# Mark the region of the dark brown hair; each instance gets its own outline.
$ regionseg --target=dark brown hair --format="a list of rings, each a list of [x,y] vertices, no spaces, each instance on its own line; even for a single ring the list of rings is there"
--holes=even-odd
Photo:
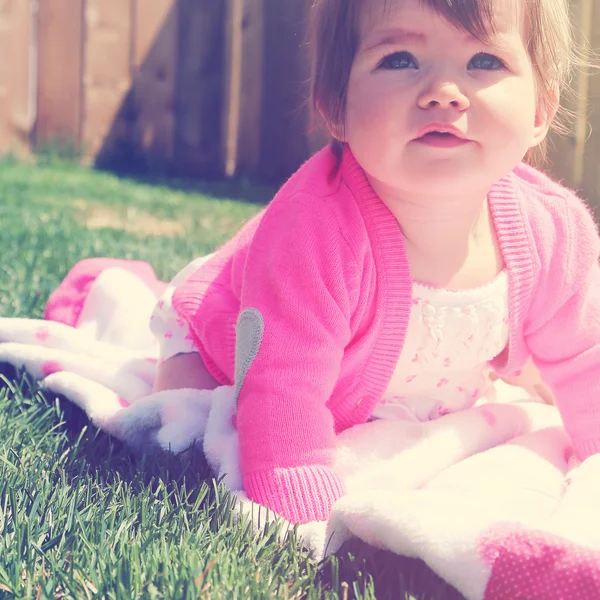
[[[345,118],[348,83],[351,69],[360,41],[359,24],[361,11],[368,0],[314,0],[312,7],[312,39],[313,61],[312,104],[322,115],[329,130],[343,133]],[[569,0],[525,0],[526,4],[526,45],[535,71],[536,85],[540,106],[553,113],[557,108],[558,98],[566,92],[572,93],[570,82],[573,67],[586,63],[583,59],[584,54],[577,46],[572,33],[569,15]],[[494,0],[421,0],[450,23],[479,39],[486,40],[494,31],[493,13]],[[555,128],[562,132],[566,130],[564,119],[553,122]],[[342,144],[334,139],[333,148],[338,157],[341,152]],[[563,109],[558,109],[563,117],[568,117],[569,113]],[[377,0],[385,8],[389,0]]]

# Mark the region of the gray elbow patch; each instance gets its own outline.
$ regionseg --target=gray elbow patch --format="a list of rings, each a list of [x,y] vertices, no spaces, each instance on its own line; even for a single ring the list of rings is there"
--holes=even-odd
[[[237,321],[236,332],[235,371],[235,401],[236,409],[241,390],[247,374],[258,354],[263,337],[264,331],[264,322],[261,312],[253,308],[248,308],[241,313]]]

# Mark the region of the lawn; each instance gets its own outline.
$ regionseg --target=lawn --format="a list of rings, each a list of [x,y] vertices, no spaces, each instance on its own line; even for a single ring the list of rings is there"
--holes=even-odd
[[[255,535],[245,523],[233,523],[230,497],[211,476],[200,453],[179,457],[168,455],[135,458],[121,444],[89,426],[83,414],[65,400],[43,395],[32,383],[5,368],[6,378],[0,392],[0,598],[108,598],[115,599],[260,598],[399,598],[410,597],[437,600],[458,597],[417,561],[409,561],[353,543],[321,568],[298,544],[292,530],[282,542],[272,525]],[[181,182],[135,182],[52,159],[32,164],[8,158],[0,161],[0,200],[2,264],[0,268],[0,317],[41,317],[48,296],[75,262],[85,257],[106,256],[144,260],[153,265],[158,276],[167,280],[193,257],[209,252],[225,240],[270,197],[271,189],[227,184],[188,185]]]

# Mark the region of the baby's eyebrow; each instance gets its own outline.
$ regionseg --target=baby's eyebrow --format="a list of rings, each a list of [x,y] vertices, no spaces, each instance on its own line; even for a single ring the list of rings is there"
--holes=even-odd
[[[370,51],[382,46],[395,45],[404,43],[408,43],[416,45],[425,45],[427,41],[427,37],[424,33],[402,29],[394,29],[382,31],[368,38],[364,46],[364,51]]]
[[[396,28],[380,29],[373,31],[365,36],[361,42],[359,51],[366,54],[388,46],[401,46],[404,44],[409,44],[415,46],[426,46],[429,38],[427,34],[421,31],[404,29],[396,26]],[[501,22],[499,27],[495,28],[490,34],[489,38],[484,40],[478,39],[474,36],[465,32],[461,41],[467,46],[479,45],[483,43],[493,51],[509,53],[515,44],[513,32],[507,27],[503,27]]]
[[[423,46],[427,44],[427,35],[422,32],[398,28],[380,31],[367,38],[363,46],[363,51],[368,52],[383,46],[387,46],[405,44],[410,44],[419,46]],[[474,39],[471,35],[465,34],[463,42],[468,43],[473,43]]]

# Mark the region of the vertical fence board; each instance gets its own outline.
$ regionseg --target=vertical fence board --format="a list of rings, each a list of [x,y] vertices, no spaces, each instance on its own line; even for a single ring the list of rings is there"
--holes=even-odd
[[[570,123],[568,133],[561,134],[555,133],[550,133],[548,141],[548,161],[545,169],[551,177],[571,188],[575,187],[574,179],[575,135],[573,130],[574,124]]]
[[[83,146],[87,155],[94,156],[103,148],[105,152],[114,148],[117,143],[128,135],[125,120],[119,117],[119,112],[131,87],[131,49],[132,33],[131,20],[132,0],[87,0],[85,10],[86,38],[86,60],[84,76],[84,86],[85,120],[83,126]]]
[[[588,75],[590,79],[589,84],[589,117],[590,127],[587,131],[589,136],[586,143],[582,189],[584,194],[596,209],[596,213],[600,218],[600,76],[597,71],[591,71]],[[592,47],[596,52],[600,52],[600,7],[596,1],[593,5],[593,14],[591,43]]]
[[[150,3],[145,0],[135,0],[133,31],[133,67],[135,72],[131,94],[132,112],[132,128],[131,133],[134,144],[149,161],[149,166],[165,166],[172,160],[175,134],[175,94],[177,77],[178,23],[176,0],[154,0]]]
[[[584,198],[597,207],[600,202],[600,178],[598,171],[600,156],[600,76],[595,68],[579,70],[575,75],[573,84],[577,94],[576,98],[563,98],[562,103],[574,116],[568,135],[560,136],[555,134],[550,137],[549,170],[552,177],[577,190]],[[571,6],[575,33],[579,36],[578,42],[591,44],[592,51],[600,51],[600,10],[593,0],[574,0]]]
[[[0,0],[0,150],[19,142],[27,144],[35,122],[37,144],[59,139],[82,144],[90,155],[113,154],[113,167],[128,159],[134,167],[161,164],[185,175],[210,176],[223,174],[223,153],[227,132],[234,135],[233,154],[235,173],[278,182],[295,170],[308,155],[323,144],[324,136],[310,130],[313,115],[309,106],[309,50],[306,44],[309,0],[236,0],[238,8],[236,90],[231,88],[232,63],[227,61],[227,5],[221,0]],[[575,104],[567,107],[591,122],[589,138],[575,125],[567,137],[551,136],[551,173],[600,207],[600,76],[595,69],[585,75],[589,112]],[[595,51],[600,51],[600,6],[594,3],[591,42]],[[573,0],[576,31],[585,30],[584,11],[590,0]]]
[[[323,119],[318,111],[312,102],[312,97],[310,97],[311,87],[309,84],[306,89],[308,100],[308,112],[307,116],[308,124],[307,134],[308,140],[308,150],[309,154],[313,154],[331,142],[331,137]],[[313,74],[312,55],[311,41],[308,36],[309,32],[307,28],[307,43],[303,53],[306,64],[306,69],[307,77],[312,81]],[[306,13],[310,15],[310,8],[315,0],[305,0],[306,8]]]
[[[30,137],[35,121],[35,99],[31,92],[35,90],[34,83],[35,69],[34,34],[35,2],[31,0],[6,0],[0,7],[0,148],[14,150],[28,147],[31,141]]]
[[[261,130],[263,122],[261,113],[262,109],[264,48],[263,42],[264,36],[264,0],[245,0],[244,5],[242,25],[242,65],[240,119],[238,138],[238,151],[237,162],[238,172],[245,173],[251,173],[256,170],[261,152]]]
[[[223,136],[222,145],[224,170],[227,177],[233,176],[236,172],[237,168],[241,102],[242,102],[241,91],[243,63],[243,32],[244,0],[226,0],[226,27],[224,39],[225,47],[225,97],[223,117]]]
[[[224,77],[224,51],[223,36],[225,12],[225,2],[221,0],[209,0],[202,2],[195,0],[180,0],[179,7],[178,65],[176,88],[176,108],[174,169],[176,173],[187,176],[198,175],[216,176],[222,174],[222,163],[221,142],[223,135]]]
[[[261,154],[258,172],[262,177],[271,180],[281,180],[295,170],[308,154],[308,138],[307,134],[309,122],[308,96],[309,92],[309,63],[307,56],[306,36],[308,21],[307,4],[305,0],[264,0],[264,52]]]
[[[20,146],[28,146],[31,142],[36,120],[37,101],[38,55],[37,48],[38,0],[29,0],[17,2],[15,7],[14,32],[12,94],[12,122],[17,139]]]
[[[12,2],[6,2],[0,5],[0,149],[4,150],[9,148],[11,140],[9,120],[10,110],[10,90],[11,66],[9,58],[12,48],[12,18],[13,9]]]
[[[227,4],[227,28],[225,38],[226,49],[225,56],[227,66],[225,80],[225,111],[223,116],[224,124],[224,169],[227,176],[252,173],[259,163],[261,143],[261,132],[264,125],[262,111],[262,94],[264,49],[263,45],[264,29],[264,0],[229,0]]]
[[[82,100],[82,66],[84,53],[83,42],[83,0],[39,0],[39,62],[37,144],[59,140],[79,145],[83,113]]]
[[[566,131],[560,133],[551,131],[548,136],[548,157],[546,168],[548,174],[558,181],[571,188],[575,188],[575,181],[574,177],[575,171],[576,138],[575,131],[577,124],[573,117],[568,117],[560,116]],[[576,111],[576,103],[571,99],[563,99],[563,105],[567,108],[569,112],[574,114]]]

